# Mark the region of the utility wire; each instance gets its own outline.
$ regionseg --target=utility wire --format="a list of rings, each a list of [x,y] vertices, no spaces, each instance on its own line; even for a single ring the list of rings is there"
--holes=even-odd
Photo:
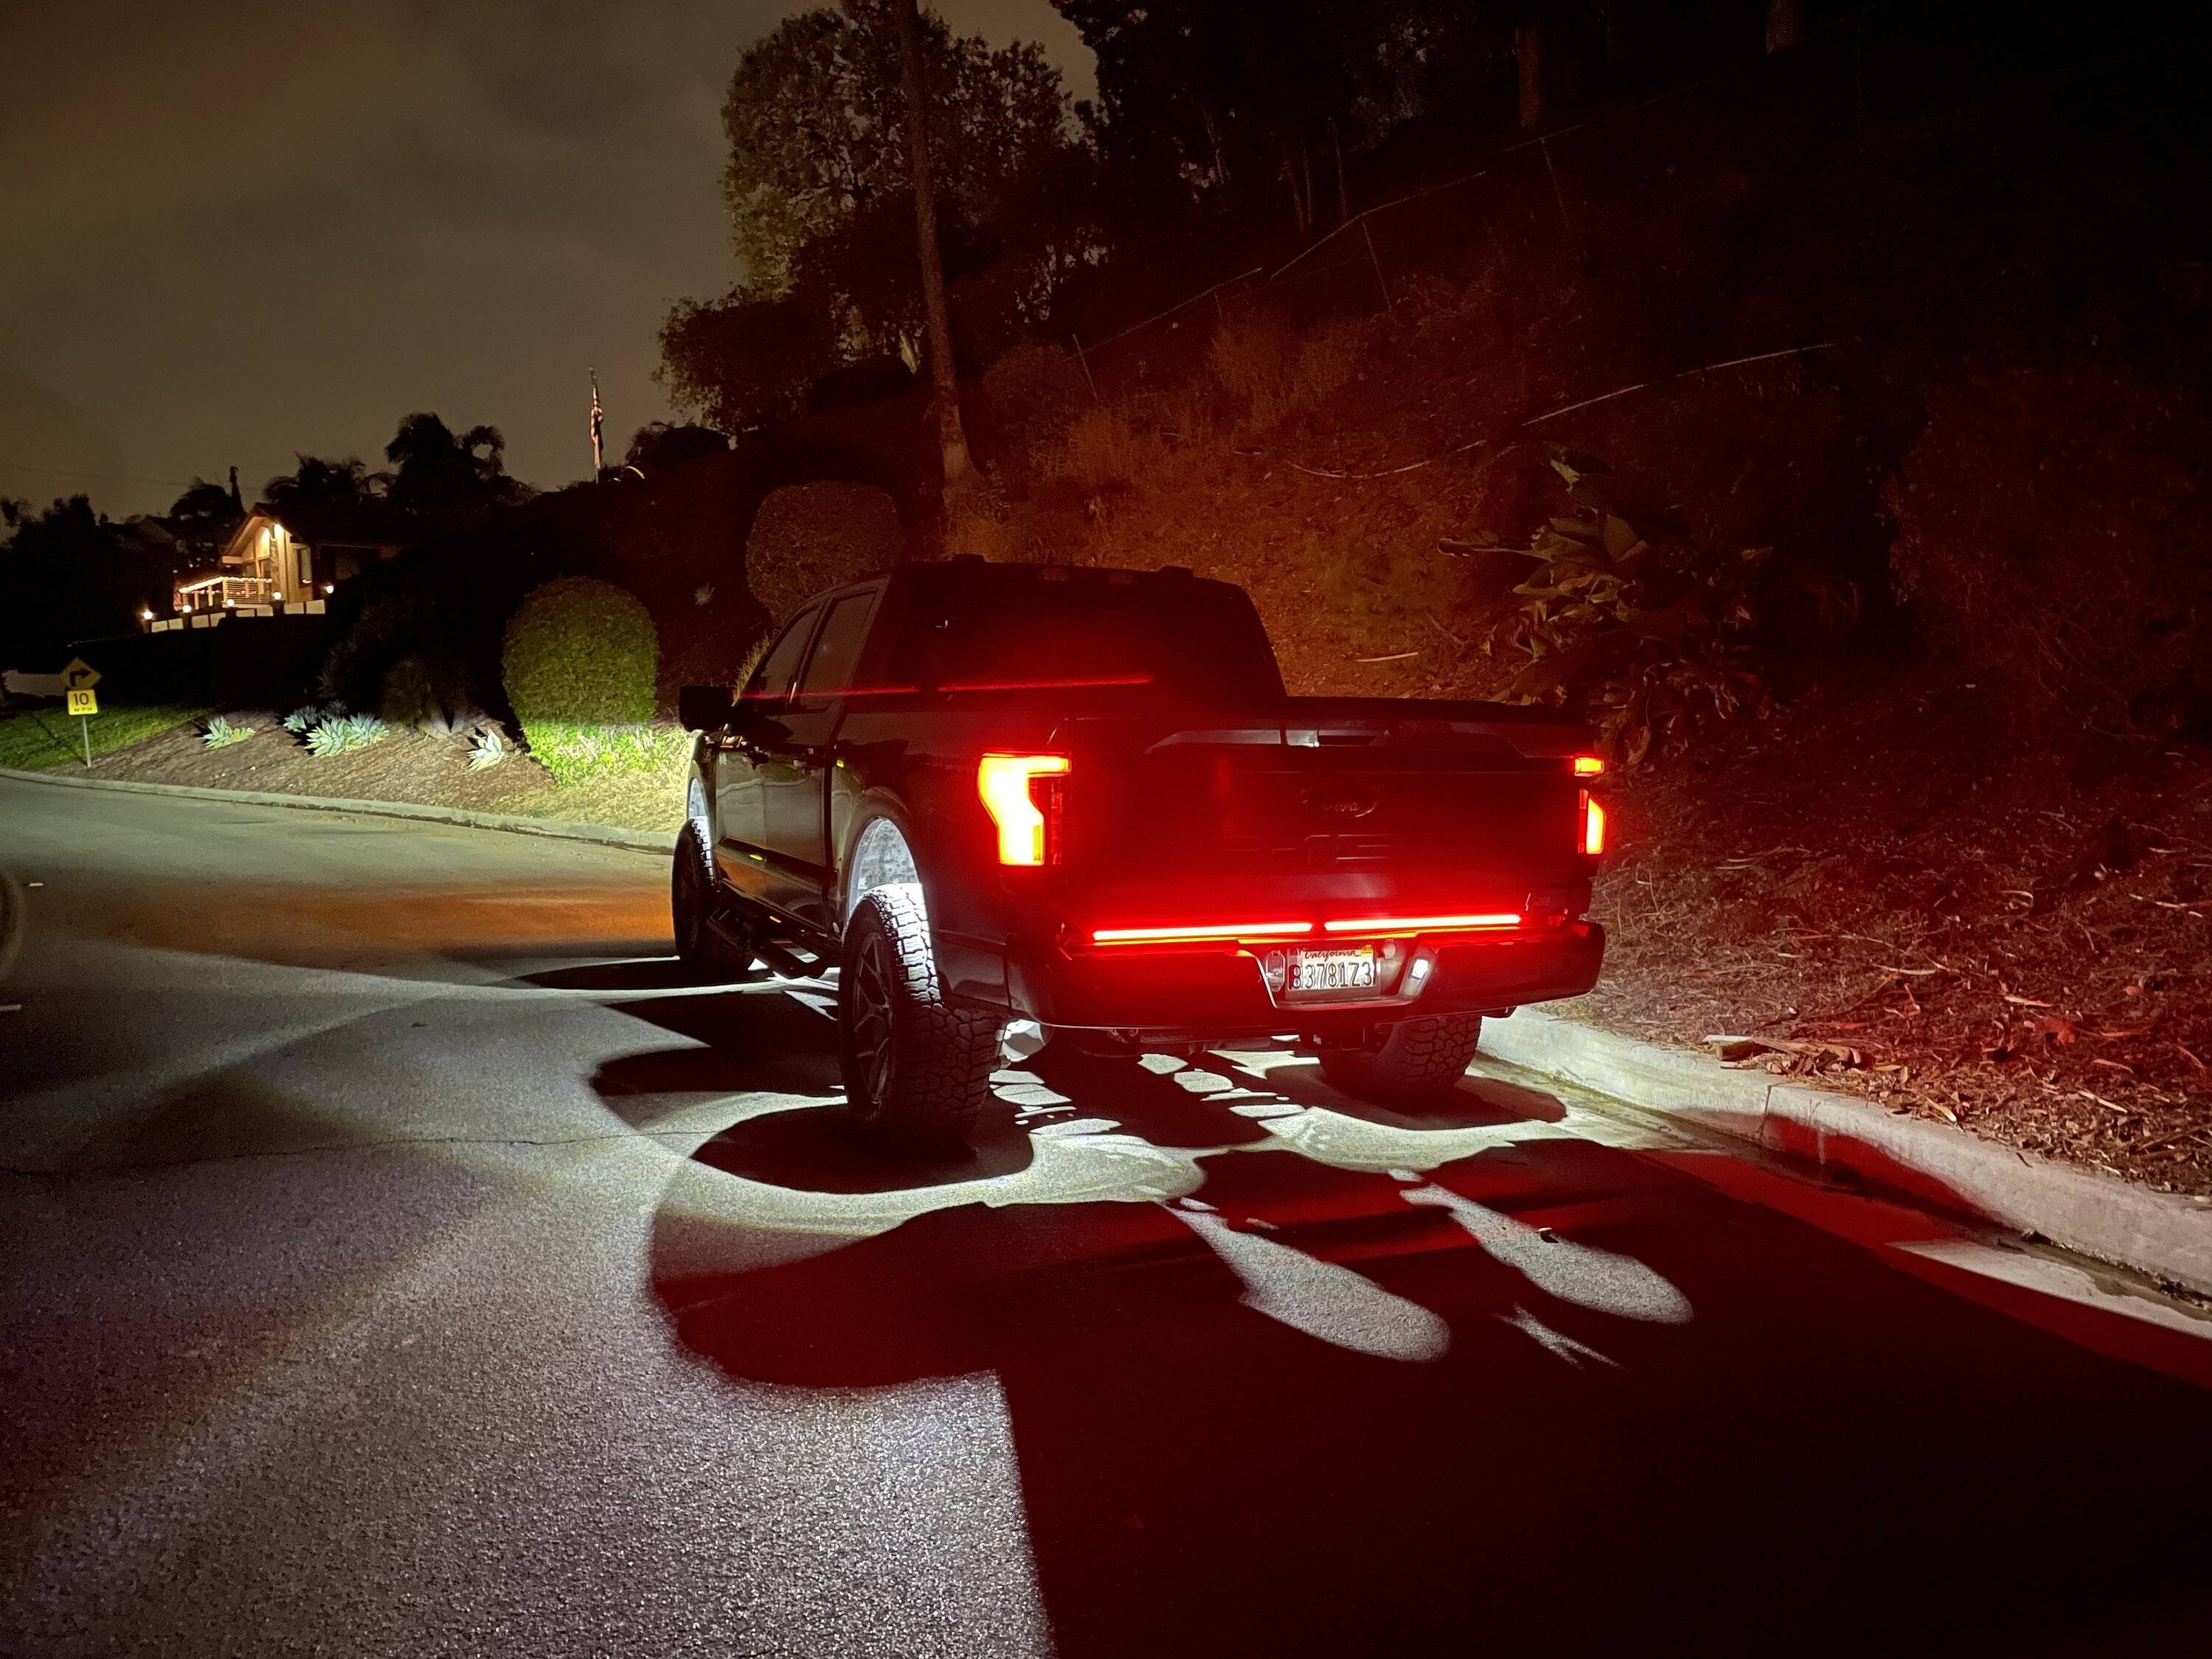
[[[0,460],[0,471],[98,482],[129,483],[188,488],[196,481],[171,478],[157,478],[131,475],[115,475],[66,469],[43,467]]]

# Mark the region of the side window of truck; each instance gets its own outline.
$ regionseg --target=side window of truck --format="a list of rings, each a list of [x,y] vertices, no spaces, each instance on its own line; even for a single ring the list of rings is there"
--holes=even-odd
[[[818,708],[852,689],[876,595],[872,592],[846,596],[831,604],[800,681],[796,703],[802,708]]]
[[[754,706],[775,705],[787,696],[801,657],[811,637],[818,612],[811,608],[794,618],[768,653],[744,686],[743,695]]]

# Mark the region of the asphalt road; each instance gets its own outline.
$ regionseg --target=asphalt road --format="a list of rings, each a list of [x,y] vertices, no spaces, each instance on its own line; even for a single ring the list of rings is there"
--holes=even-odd
[[[819,989],[686,986],[668,963],[664,865],[642,855],[531,837],[0,781],[0,855],[27,922],[0,998],[0,1647],[4,1654],[1061,1655],[2173,1653],[2212,1652],[2212,1346],[2203,1321],[2108,1273],[1775,1169],[1615,1109],[1485,1078],[1429,1121],[1359,1108],[1281,1055],[1088,1066],[1045,1057],[1001,1081],[1019,1119],[970,1159],[896,1158],[845,1133]]]

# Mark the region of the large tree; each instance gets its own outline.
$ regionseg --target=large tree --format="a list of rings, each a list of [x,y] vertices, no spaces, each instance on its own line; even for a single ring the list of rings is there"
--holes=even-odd
[[[281,515],[289,511],[347,511],[359,508],[365,502],[381,500],[391,481],[389,474],[371,474],[357,458],[331,459],[298,454],[295,471],[271,477],[264,486],[261,497]]]
[[[1140,7],[1121,0],[1052,0],[1097,57],[1102,140],[1119,168],[1141,177],[1171,176],[1189,191],[1274,188],[1287,173],[1304,219],[1311,216],[1316,193],[1310,175],[1325,146],[1376,143],[1399,123],[1423,112],[1437,88],[1458,82],[1480,39],[1479,10],[1457,0],[1317,0],[1291,7],[1264,0],[1154,0]]]
[[[20,502],[0,501],[0,520],[10,533],[0,545],[0,580],[9,597],[0,607],[0,667],[45,673],[61,667],[71,641],[129,631],[142,605],[166,601],[169,574],[131,556],[120,545],[114,527],[80,494],[35,513]]]
[[[828,304],[800,295],[759,300],[735,289],[719,301],[678,301],[659,331],[662,362],[656,376],[676,406],[698,413],[710,426],[730,434],[750,431],[787,415],[797,408],[815,380],[841,362],[838,338]]]
[[[793,15],[742,57],[724,111],[730,149],[724,179],[740,277],[724,298],[678,302],[661,329],[661,381],[676,404],[727,432],[746,431],[790,413],[822,375],[864,358],[919,353],[926,317],[894,0],[847,0],[844,8]],[[994,49],[980,39],[956,40],[935,15],[922,14],[920,39],[929,100],[933,191],[963,359],[1033,319],[1097,236],[1084,214],[1090,198],[1088,159],[1057,72],[1030,43]],[[974,288],[991,319],[963,316],[960,283],[988,270]]]
[[[743,55],[726,99],[723,125],[731,146],[723,179],[743,288],[750,299],[772,298],[791,290],[801,250],[884,202],[907,199],[912,180],[902,109],[899,36],[891,0],[846,0],[843,10],[818,9],[793,15]],[[1034,43],[1017,43],[994,51],[979,37],[957,40],[933,12],[921,17],[922,52],[935,114],[929,149],[940,210],[975,224],[987,222],[1015,182],[1073,138],[1068,101],[1059,75]]]

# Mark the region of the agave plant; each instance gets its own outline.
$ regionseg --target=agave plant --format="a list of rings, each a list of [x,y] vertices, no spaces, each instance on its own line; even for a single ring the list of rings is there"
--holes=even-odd
[[[468,766],[472,770],[484,769],[502,763],[512,752],[501,731],[495,726],[485,726],[472,733]]]
[[[372,714],[329,716],[307,733],[307,747],[313,755],[324,757],[365,746],[388,734],[390,728],[384,721]]]
[[[212,750],[245,740],[254,734],[254,727],[236,726],[221,715],[214,715],[206,720],[201,728],[204,745]]]
[[[285,730],[295,735],[303,736],[313,728],[337,712],[335,708],[327,709],[309,704],[283,717],[282,725]]]

